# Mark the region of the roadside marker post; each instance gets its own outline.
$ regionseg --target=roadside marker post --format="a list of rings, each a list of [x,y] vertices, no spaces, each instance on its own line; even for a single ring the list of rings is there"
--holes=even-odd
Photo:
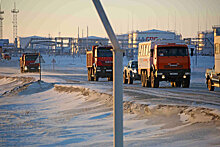
[[[114,135],[114,147],[123,147],[123,82],[122,84],[123,78],[123,50],[120,49],[120,46],[113,30],[110,24],[103,8],[100,2],[100,0],[92,0],[98,13],[101,20],[106,31],[113,46],[113,111],[114,123],[113,127]]]
[[[35,59],[35,63],[39,63],[40,65],[39,73],[40,77],[39,81],[41,81],[41,63],[45,63],[45,62],[41,55],[40,56],[40,52],[36,60]]]
[[[54,70],[54,65],[56,62],[56,61],[53,57],[53,60],[51,61],[53,64],[53,72]]]

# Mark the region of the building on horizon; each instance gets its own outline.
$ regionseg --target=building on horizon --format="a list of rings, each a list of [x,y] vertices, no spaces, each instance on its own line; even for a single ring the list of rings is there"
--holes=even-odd
[[[152,30],[142,31],[137,31],[127,34],[129,35],[128,40],[129,48],[137,48],[139,43],[142,42],[153,40],[164,39],[180,40],[182,39],[182,35],[180,33],[179,35],[174,32],[169,31],[165,31],[153,29]]]
[[[205,31],[203,32],[198,32],[198,54],[203,55],[214,55],[214,32],[212,31]]]
[[[95,36],[87,36],[89,37],[78,38],[74,38],[74,44],[73,51],[76,55],[77,53],[84,54],[86,53],[86,50],[88,50],[92,49],[92,46],[97,45],[107,45],[109,44],[109,40],[108,38],[104,38]]]

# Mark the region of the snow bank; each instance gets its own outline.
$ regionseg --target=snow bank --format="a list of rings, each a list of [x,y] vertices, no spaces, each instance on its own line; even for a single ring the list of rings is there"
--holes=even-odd
[[[155,105],[152,107],[151,105],[145,104],[136,103],[131,101],[124,101],[123,104],[124,108],[124,112],[138,115],[143,118],[144,118],[157,115],[163,115],[167,117],[171,116],[172,115],[176,115],[182,122],[186,123],[200,123],[216,121],[220,121],[220,112],[214,109],[205,108],[201,107],[196,107],[177,105]],[[77,86],[71,86],[55,85],[55,90],[61,92],[69,92],[67,93],[75,92],[79,92],[83,95],[86,96],[86,101],[95,101],[106,104],[108,107],[112,107],[113,99],[112,95],[97,92],[94,90],[90,90],[90,89]]]
[[[1,87],[0,91],[0,95],[5,96],[14,95],[18,93],[19,92],[23,91],[23,89],[24,89],[32,83],[35,79],[31,77],[14,77],[4,76],[0,76],[0,87]]]

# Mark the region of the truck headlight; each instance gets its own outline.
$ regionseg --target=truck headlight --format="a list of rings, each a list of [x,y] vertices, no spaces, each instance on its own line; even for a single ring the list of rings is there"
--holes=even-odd
[[[28,69],[26,65],[24,68],[24,70],[27,70]]]
[[[137,73],[137,71],[138,70],[134,69],[134,73]]]
[[[165,79],[165,75],[162,75],[162,79]]]
[[[184,75],[183,77],[185,80],[186,76],[186,75]]]
[[[40,66],[38,68],[40,71]]]

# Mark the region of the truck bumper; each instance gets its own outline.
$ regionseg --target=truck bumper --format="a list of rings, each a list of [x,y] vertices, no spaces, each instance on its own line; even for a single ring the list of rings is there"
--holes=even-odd
[[[27,66],[27,68],[24,68],[24,71],[27,72],[39,72],[39,68],[41,67],[38,66]]]
[[[184,79],[190,79],[191,72],[188,68],[188,70],[186,69],[182,70],[184,69],[180,70],[159,70],[155,71],[155,76],[161,81],[171,81],[169,82],[182,81]]]
[[[105,67],[97,67],[96,70],[95,75],[102,78],[111,77],[113,77],[113,70],[111,66],[107,67],[109,66]]]
[[[137,73],[132,73],[132,79],[135,80],[140,80],[141,78],[141,76]]]

